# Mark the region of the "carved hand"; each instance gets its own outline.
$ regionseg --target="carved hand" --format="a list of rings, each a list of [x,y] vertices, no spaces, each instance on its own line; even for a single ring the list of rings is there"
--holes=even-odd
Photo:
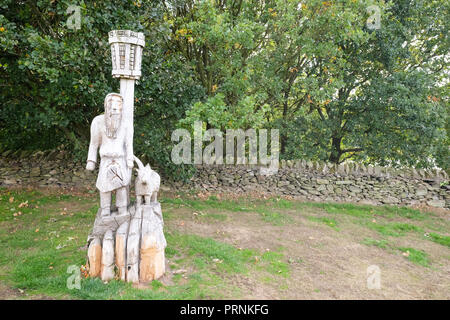
[[[95,168],[95,162],[91,161],[88,161],[86,166],[86,170],[93,171]]]
[[[132,160],[127,160],[127,164],[128,168],[133,168],[134,164],[134,161]]]

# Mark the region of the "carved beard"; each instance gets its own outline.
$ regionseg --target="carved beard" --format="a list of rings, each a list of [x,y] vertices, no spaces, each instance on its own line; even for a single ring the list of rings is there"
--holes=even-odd
[[[106,129],[106,135],[110,138],[115,139],[117,136],[117,131],[119,128],[121,123],[121,119],[122,115],[120,114],[113,114],[109,113],[105,115]]]

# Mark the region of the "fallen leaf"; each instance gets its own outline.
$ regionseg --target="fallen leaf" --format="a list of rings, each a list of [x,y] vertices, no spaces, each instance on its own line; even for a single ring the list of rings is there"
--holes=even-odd
[[[35,231],[35,232],[39,232],[39,228],[38,227]]]
[[[24,207],[28,207],[29,206],[28,203],[28,199],[27,201],[20,203],[18,207],[20,208]]]
[[[14,197],[10,197],[9,200],[10,203],[13,203],[14,201]]]

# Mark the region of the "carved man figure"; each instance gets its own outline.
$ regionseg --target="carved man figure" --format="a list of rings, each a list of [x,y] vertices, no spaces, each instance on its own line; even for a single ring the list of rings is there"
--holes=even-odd
[[[123,104],[123,97],[119,94],[115,93],[111,93],[106,96],[104,101],[105,113],[94,118],[91,125],[91,136],[86,168],[88,170],[94,170],[97,159],[97,151],[100,147],[100,166],[96,186],[100,192],[100,203],[102,216],[106,216],[110,215],[111,200],[112,191],[116,191],[116,206],[120,215],[126,213],[128,202],[128,187],[131,177],[131,171],[133,167],[133,152],[132,131],[126,126],[122,116]]]

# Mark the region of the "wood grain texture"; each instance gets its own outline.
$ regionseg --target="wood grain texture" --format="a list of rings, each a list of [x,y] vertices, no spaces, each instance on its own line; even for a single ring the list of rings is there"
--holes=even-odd
[[[105,219],[98,214],[96,218],[97,225],[92,229],[98,231],[95,233],[91,233],[88,238],[89,241],[88,258],[90,268],[89,273],[90,277],[100,277],[104,281],[109,281],[115,278],[125,281],[136,283],[139,282],[148,282],[160,278],[165,272],[165,248],[167,244],[163,231],[163,222],[161,208],[159,202],[152,202],[149,204],[133,205],[128,208],[128,212],[129,218],[119,225],[115,222],[109,224],[110,228],[108,230],[103,220],[102,224],[97,221]],[[96,236],[103,233],[102,237]],[[112,217],[116,216],[114,211]],[[111,218],[107,220],[111,223]]]
[[[115,252],[116,261],[116,265],[118,270],[118,276],[122,281],[126,281],[126,253],[128,228],[129,224],[128,222],[124,222],[118,229],[116,233]]]
[[[102,250],[101,242],[99,238],[95,238],[90,242],[88,250],[89,272],[89,276],[92,277],[96,277],[100,276],[101,272],[101,268]]]
[[[166,246],[166,242],[163,231],[163,227],[162,214],[160,217],[160,212],[161,208],[159,203],[152,203],[149,205],[142,205],[142,221],[141,236],[140,259],[140,281],[145,282],[151,281],[159,278],[165,273],[165,258],[164,251]]]
[[[127,275],[126,277],[128,282],[138,283],[139,279],[139,258],[140,238],[141,222],[142,210],[137,206],[135,214],[131,220],[129,229],[128,233],[127,246]]]
[[[109,281],[115,278],[115,274],[114,269],[115,265],[114,252],[114,241],[113,232],[110,230],[105,233],[103,240],[102,255],[102,262],[101,279],[104,281]]]

